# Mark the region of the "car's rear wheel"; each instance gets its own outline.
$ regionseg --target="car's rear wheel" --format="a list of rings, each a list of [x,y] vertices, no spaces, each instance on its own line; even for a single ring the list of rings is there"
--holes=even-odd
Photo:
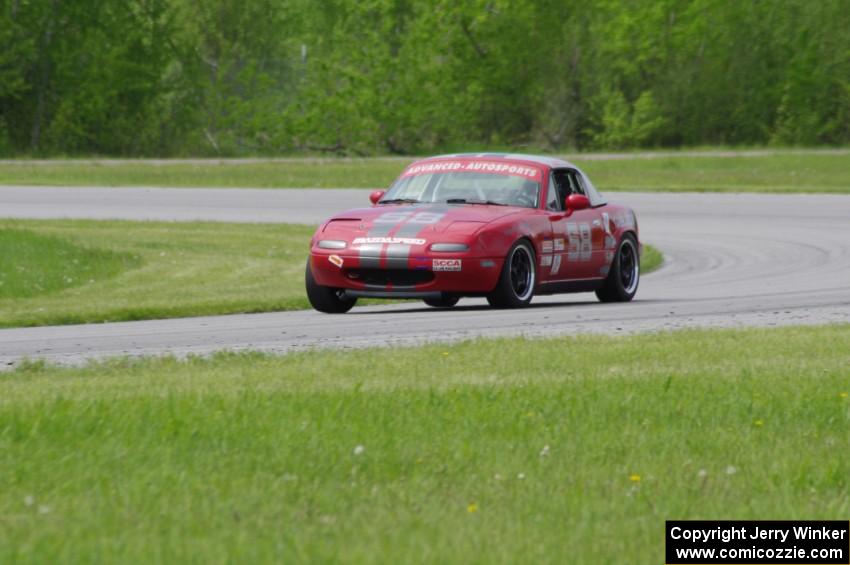
[[[425,298],[424,303],[429,306],[437,308],[447,308],[455,306],[459,300],[459,296],[443,292],[439,298]]]
[[[621,241],[603,286],[596,291],[597,298],[603,302],[630,302],[635,295],[638,287],[640,275],[640,262],[638,248],[633,235],[627,233]]]
[[[325,313],[335,314],[344,313],[350,310],[356,303],[357,299],[346,296],[343,290],[324,286],[318,284],[313,277],[309,259],[306,266],[305,281],[305,286],[309,302],[315,310]]]
[[[486,297],[491,306],[499,308],[516,308],[526,306],[531,302],[534,292],[536,280],[536,265],[534,252],[529,242],[525,240],[520,240],[513,245],[507,255],[495,290]]]

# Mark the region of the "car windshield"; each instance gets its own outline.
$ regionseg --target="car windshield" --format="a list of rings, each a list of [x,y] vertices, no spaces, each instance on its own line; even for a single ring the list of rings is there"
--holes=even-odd
[[[396,202],[407,203],[428,203],[483,204],[537,208],[540,194],[540,183],[521,176],[462,171],[440,172],[403,176],[395,182],[379,202],[385,204]]]

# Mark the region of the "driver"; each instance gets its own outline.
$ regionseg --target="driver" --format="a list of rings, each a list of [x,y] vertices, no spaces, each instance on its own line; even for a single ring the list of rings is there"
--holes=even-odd
[[[512,202],[518,205],[528,207],[535,207],[537,204],[537,200],[539,185],[535,181],[525,180],[521,186],[515,191],[511,198]]]

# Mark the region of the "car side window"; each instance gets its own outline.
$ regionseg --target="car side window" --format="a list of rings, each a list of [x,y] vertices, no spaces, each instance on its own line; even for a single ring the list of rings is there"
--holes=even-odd
[[[562,200],[559,196],[559,191],[556,184],[554,173],[550,173],[547,195],[546,209],[552,211],[562,211]]]
[[[571,170],[569,173],[569,177],[572,188],[572,194],[579,194],[587,196],[587,193],[584,186],[581,175],[577,171]]]
[[[563,208],[563,203],[568,196],[576,192],[574,182],[571,176],[572,171],[564,170],[556,170],[553,174],[558,195],[559,210]]]
[[[564,170],[554,171],[554,175],[559,195],[559,200],[563,201],[568,196],[572,193],[572,189],[568,172]]]

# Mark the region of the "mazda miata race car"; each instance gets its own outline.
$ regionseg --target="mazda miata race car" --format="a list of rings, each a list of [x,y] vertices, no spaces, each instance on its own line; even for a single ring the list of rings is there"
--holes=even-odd
[[[594,291],[602,302],[629,301],[634,297],[639,283],[641,246],[635,214],[631,209],[607,202],[582,171],[567,161],[548,157],[502,154],[459,154],[427,158],[409,165],[387,191],[376,191],[369,196],[373,205],[337,214],[322,224],[313,236],[306,271],[306,290],[310,302],[317,311],[340,314],[351,309],[359,297],[382,298],[417,298],[434,307],[452,307],[463,296],[485,296],[492,306],[510,308],[528,305],[534,295]]]

